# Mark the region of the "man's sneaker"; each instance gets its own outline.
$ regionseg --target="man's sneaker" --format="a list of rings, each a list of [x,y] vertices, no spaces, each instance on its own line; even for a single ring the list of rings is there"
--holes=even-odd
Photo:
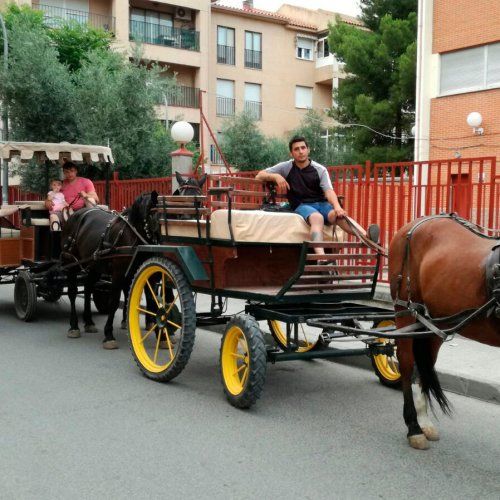
[[[367,238],[375,243],[379,244],[380,231],[380,227],[376,224],[372,224],[368,227],[367,232]]]

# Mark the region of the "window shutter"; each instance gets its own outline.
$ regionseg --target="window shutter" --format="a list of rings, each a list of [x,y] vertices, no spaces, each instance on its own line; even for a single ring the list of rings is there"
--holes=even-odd
[[[296,86],[295,101],[295,106],[298,108],[312,108],[312,88],[300,86]]]
[[[468,89],[479,88],[484,85],[484,53],[485,47],[480,47],[469,49],[451,53],[443,54],[441,58],[440,92],[443,94],[457,90],[464,90]]]

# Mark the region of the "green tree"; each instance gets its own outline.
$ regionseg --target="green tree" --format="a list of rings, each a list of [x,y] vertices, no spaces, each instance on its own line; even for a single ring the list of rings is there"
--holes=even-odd
[[[222,129],[222,140],[220,145],[225,157],[230,165],[241,171],[248,171],[259,170],[263,168],[282,161],[288,157],[288,151],[285,141],[275,138],[268,138],[262,133],[258,127],[256,119],[249,112],[242,112],[227,120]]]
[[[0,68],[0,99],[8,107],[11,126],[10,137],[15,140],[45,142],[58,142],[62,141],[110,145],[123,177],[148,177],[169,174],[171,161],[169,154],[175,147],[167,130],[162,127],[155,114],[155,106],[166,92],[170,92],[175,83],[173,78],[162,78],[157,66],[141,64],[141,54],[137,51],[132,62],[127,55],[109,50],[107,39],[87,28],[78,28],[71,23],[66,30],[62,25],[62,34],[56,35],[56,29],[47,29],[36,14],[26,8],[8,10],[10,51],[8,72]],[[45,189],[45,182],[37,181],[28,167],[20,170],[25,185],[40,184],[37,190]],[[75,38],[79,43],[70,44],[70,33],[80,33]]]
[[[145,65],[129,61],[117,52],[97,50],[88,54],[81,67],[74,75],[76,91],[75,112],[79,117],[78,124],[80,140],[85,143],[110,144],[122,177],[152,177],[166,175],[170,172],[171,161],[168,153],[176,148],[169,134],[156,118],[154,107],[160,100],[162,95],[174,85],[174,80],[162,78],[157,67],[153,66],[148,69]],[[141,61],[139,55],[134,61]]]
[[[56,45],[58,52],[60,62],[67,65],[71,72],[78,70],[84,61],[88,59],[88,55],[94,51],[99,50],[109,50],[112,39],[112,34],[102,29],[97,29],[85,24],[78,23],[74,19],[73,21],[65,22],[57,29],[48,30],[49,35]]]
[[[52,43],[44,28],[21,19],[20,22],[12,22],[9,34],[9,66],[6,72],[1,65],[0,74],[0,96],[2,101],[8,108],[11,125],[10,136],[14,139],[26,141],[35,141],[58,142],[63,141],[74,142],[78,136],[76,121],[73,106],[75,99],[74,87],[65,65],[59,63],[57,50]]]
[[[373,31],[362,30],[338,21],[336,25],[330,27],[329,42],[331,49],[339,60],[345,63],[345,71],[349,76],[343,81],[334,95],[338,106],[332,110],[332,114],[340,123],[362,125],[351,130],[354,160],[361,162],[369,159],[375,161],[388,161],[407,160],[412,157],[412,141],[408,138],[414,118],[415,100],[416,56],[416,31],[417,27],[416,0],[361,0],[362,19]],[[372,130],[378,131],[385,135],[377,134]],[[403,137],[403,141],[392,137]]]
[[[324,165],[337,165],[351,163],[354,158],[352,152],[352,137],[348,131],[339,128],[335,129],[327,126],[322,116],[316,111],[311,109],[307,112],[299,126],[294,130],[292,135],[302,136],[307,140],[311,153],[310,155],[312,159]],[[328,128],[328,137],[326,137],[326,132]]]

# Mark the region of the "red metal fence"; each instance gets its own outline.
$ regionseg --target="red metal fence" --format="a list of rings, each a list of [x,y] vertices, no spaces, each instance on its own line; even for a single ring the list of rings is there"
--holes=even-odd
[[[490,228],[500,228],[500,174],[497,170],[495,157],[437,160],[422,162],[406,162],[339,166],[328,167],[336,193],[346,196],[344,202],[347,212],[363,226],[377,222],[381,227],[381,242],[386,246],[398,229],[416,217],[444,212],[455,212],[467,219]],[[147,179],[121,180],[113,179],[110,183],[111,208],[117,210],[130,205],[139,194],[154,190],[163,193],[171,193],[171,178],[151,178]],[[18,186],[10,186],[9,191],[9,200],[30,199],[40,199],[40,196],[22,192]],[[101,200],[105,200],[105,181],[95,181],[95,186]],[[256,172],[240,172],[223,176],[253,177]],[[216,185],[219,175],[211,175],[207,185]]]

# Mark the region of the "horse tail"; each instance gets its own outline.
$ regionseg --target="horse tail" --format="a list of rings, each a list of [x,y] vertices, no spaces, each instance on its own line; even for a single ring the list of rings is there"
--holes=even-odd
[[[415,338],[413,341],[413,352],[415,361],[419,374],[423,393],[427,396],[432,407],[431,394],[435,398],[444,414],[451,415],[451,409],[449,401],[443,391],[434,367],[435,363],[431,351],[431,347],[430,338]]]

